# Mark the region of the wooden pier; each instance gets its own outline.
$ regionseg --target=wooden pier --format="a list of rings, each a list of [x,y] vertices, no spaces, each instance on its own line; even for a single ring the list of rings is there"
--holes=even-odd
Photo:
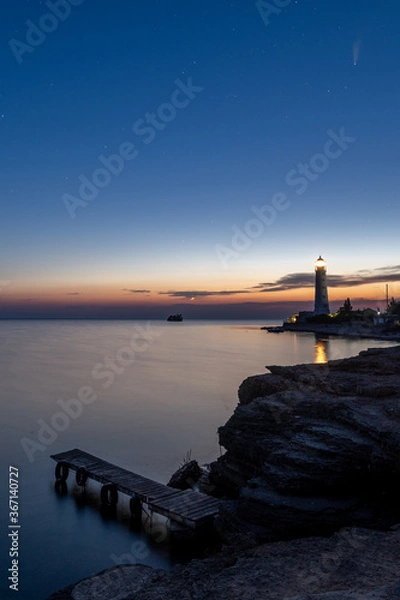
[[[78,449],[68,451],[50,456],[57,462],[56,469],[56,479],[60,482],[67,480],[69,470],[76,471],[76,483],[81,486],[85,485],[87,479],[92,479],[102,484],[101,493],[102,504],[111,507],[116,506],[118,499],[118,491],[131,497],[131,508],[132,516],[140,519],[141,515],[142,503],[146,504],[150,512],[160,514],[179,524],[194,530],[198,530],[212,521],[219,511],[219,501],[202,493],[191,491],[181,491],[167,486],[112,464]]]

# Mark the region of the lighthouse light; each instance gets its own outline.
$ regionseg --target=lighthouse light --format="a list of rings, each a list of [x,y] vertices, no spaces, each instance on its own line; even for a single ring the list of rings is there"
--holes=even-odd
[[[324,268],[326,267],[326,263],[322,257],[320,256],[317,260],[315,264],[316,268],[319,269]]]

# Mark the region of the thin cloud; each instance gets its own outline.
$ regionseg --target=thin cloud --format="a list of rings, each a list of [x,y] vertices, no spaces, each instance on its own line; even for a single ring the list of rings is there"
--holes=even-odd
[[[315,283],[315,278],[313,274],[307,273],[292,273],[285,276],[279,279],[275,282],[261,283],[254,287],[253,289],[257,289],[262,292],[273,292],[284,291],[293,289],[313,287]]]
[[[400,265],[394,265],[396,266],[391,266],[381,267],[374,270],[378,271],[382,271],[381,270],[388,272],[388,273],[392,271],[400,272]]]
[[[175,291],[159,292],[159,295],[168,295],[169,297],[180,298],[184,298],[189,299],[197,297],[223,296],[230,296],[240,294],[247,294],[251,292],[244,290],[224,290],[220,291],[194,290],[190,291],[186,290],[184,291]]]
[[[151,293],[151,290],[145,289],[130,289],[124,288],[123,291],[128,293],[131,294],[147,294]]]
[[[354,287],[369,284],[395,282],[400,280],[400,265],[388,266],[377,268],[373,270],[361,270],[349,275],[329,274],[327,276],[328,285],[332,288],[347,287]],[[265,293],[279,292],[302,288],[312,288],[315,284],[315,278],[313,273],[292,273],[286,275],[274,282],[261,283],[253,288]]]
[[[68,293],[67,294],[67,295],[72,296],[78,296],[81,294],[78,292],[70,292]]]

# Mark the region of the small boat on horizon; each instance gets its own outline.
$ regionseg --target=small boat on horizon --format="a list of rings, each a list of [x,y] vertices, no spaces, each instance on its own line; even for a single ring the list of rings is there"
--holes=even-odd
[[[183,318],[182,314],[178,313],[179,314],[174,314],[169,316],[166,321],[179,322],[183,321]]]

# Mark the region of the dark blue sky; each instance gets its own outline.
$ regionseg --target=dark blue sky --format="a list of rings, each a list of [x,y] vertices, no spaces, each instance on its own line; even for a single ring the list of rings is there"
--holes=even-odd
[[[281,296],[259,293],[254,286],[313,270],[313,262],[321,252],[328,261],[328,271],[340,276],[368,269],[375,283],[352,291],[352,297],[383,298],[387,271],[376,281],[379,269],[398,265],[399,203],[398,180],[398,111],[400,90],[398,28],[400,9],[399,2],[293,0],[269,16],[264,2],[264,20],[255,1],[187,1],[77,0],[73,2],[2,0],[0,26],[2,63],[0,122],[2,140],[0,306],[4,314],[34,314],[39,306],[79,306],[160,305],[186,300],[199,304],[308,300],[311,289],[288,290]],[[255,224],[254,207],[275,206],[272,219]],[[326,152],[327,142],[340,133],[351,140]],[[390,270],[393,295],[400,295],[396,270]],[[123,148],[131,158],[107,160]],[[286,196],[277,209],[272,199],[277,192]],[[335,290],[337,300],[349,295],[345,287]],[[299,173],[311,160],[312,168]]]

